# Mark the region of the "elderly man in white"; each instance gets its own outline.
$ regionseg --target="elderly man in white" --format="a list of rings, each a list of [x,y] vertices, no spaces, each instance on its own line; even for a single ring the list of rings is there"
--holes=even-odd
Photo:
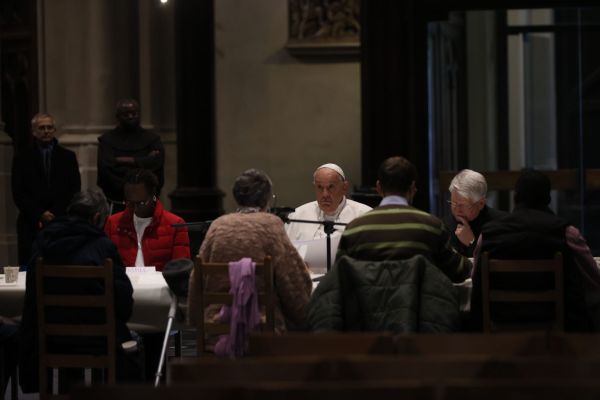
[[[343,223],[348,223],[357,217],[369,211],[371,207],[346,198],[345,195],[348,189],[349,184],[342,169],[336,164],[328,163],[318,167],[313,174],[313,183],[317,200],[298,207],[293,213],[289,214],[288,218],[295,219],[318,221],[331,221]],[[287,234],[291,240],[311,240],[325,237],[324,226],[320,224],[315,224],[292,222],[286,225]],[[336,230],[343,231],[345,226],[335,226]]]

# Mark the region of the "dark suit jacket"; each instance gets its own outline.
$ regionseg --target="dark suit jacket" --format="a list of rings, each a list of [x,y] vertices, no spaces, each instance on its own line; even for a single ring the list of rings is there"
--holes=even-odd
[[[501,218],[507,214],[506,212],[494,209],[486,205],[475,219],[469,223],[475,238],[475,241],[469,246],[464,245],[457,237],[455,233],[458,223],[458,222],[451,213],[444,217],[443,221],[451,236],[451,244],[457,251],[459,253],[466,257],[473,257],[474,250],[477,244],[477,240],[481,233],[484,225],[491,221]]]
[[[44,211],[48,210],[57,216],[64,215],[67,207],[74,194],[80,191],[81,183],[78,163],[74,152],[61,146],[55,141],[51,157],[51,170],[49,179],[46,178],[41,153],[37,145],[30,146],[15,154],[12,167],[12,190],[15,203],[21,214],[30,224],[36,224]]]

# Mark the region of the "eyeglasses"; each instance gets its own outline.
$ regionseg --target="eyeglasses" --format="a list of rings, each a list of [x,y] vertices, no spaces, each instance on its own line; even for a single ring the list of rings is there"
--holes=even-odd
[[[472,203],[456,203],[449,200],[447,201],[451,208],[456,209],[462,209],[460,210],[469,209],[471,208],[475,205]]]
[[[154,195],[151,199],[143,201],[125,201],[125,204],[131,208],[144,207],[151,205],[156,201],[156,197]]]
[[[56,128],[55,127],[54,125],[38,125],[37,128],[37,130],[42,131],[52,131]]]

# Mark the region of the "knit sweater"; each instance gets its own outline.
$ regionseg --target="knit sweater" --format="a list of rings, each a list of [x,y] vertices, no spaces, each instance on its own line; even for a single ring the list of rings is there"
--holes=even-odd
[[[276,297],[275,323],[277,332],[282,332],[290,328],[299,327],[304,323],[305,315],[305,307],[309,300],[312,288],[312,284],[308,269],[300,256],[286,235],[282,221],[274,215],[261,212],[256,213],[233,213],[222,216],[212,223],[202,244],[199,254],[204,262],[225,262],[236,261],[244,257],[249,257],[259,263],[267,256],[271,256],[274,275],[274,281]],[[190,279],[189,314],[194,315],[200,311],[196,309],[195,294],[193,290],[195,277],[193,273]],[[227,282],[213,280],[207,283],[207,289],[212,291],[227,287]]]
[[[378,207],[351,222],[347,227],[342,237],[338,248],[337,259],[345,254],[357,260],[374,261],[382,261],[407,259],[418,254],[422,255],[439,268],[454,282],[461,282],[469,277],[472,266],[470,261],[456,252],[450,244],[450,235],[438,218],[410,206],[387,205]]]

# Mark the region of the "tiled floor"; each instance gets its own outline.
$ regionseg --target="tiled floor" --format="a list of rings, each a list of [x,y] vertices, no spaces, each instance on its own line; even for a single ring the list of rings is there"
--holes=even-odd
[[[183,331],[182,338],[182,356],[195,356],[196,352],[195,333],[191,331]],[[23,394],[20,390],[18,398],[20,400],[39,400],[39,393],[31,394]],[[173,339],[171,339],[169,347],[169,355],[174,356],[175,352]],[[10,382],[7,391],[5,394],[4,400],[11,400]]]

